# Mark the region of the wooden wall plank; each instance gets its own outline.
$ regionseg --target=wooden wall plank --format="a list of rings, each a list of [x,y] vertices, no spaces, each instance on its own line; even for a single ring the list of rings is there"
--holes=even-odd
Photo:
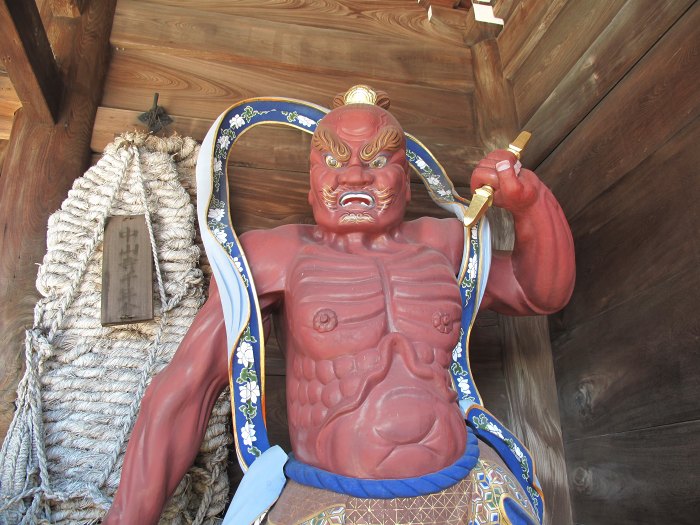
[[[652,155],[637,169],[625,175],[619,182],[584,209],[571,224],[577,253],[577,282],[572,300],[559,319],[563,329],[570,329],[595,316],[604,315],[611,308],[667,278],[700,263],[700,237],[688,233],[700,231],[700,212],[697,204],[700,200],[700,180],[697,175],[697,168],[700,164],[700,149],[696,147],[700,131],[700,118],[696,118]]]
[[[415,2],[403,0],[338,0],[239,0],[235,2],[223,2],[219,0],[202,0],[197,3],[198,10],[223,14],[232,14],[271,21],[278,21],[308,28],[312,31],[326,28],[331,25],[340,27],[359,34],[375,35],[379,33],[413,40],[422,44],[438,43],[448,46],[459,46],[466,47],[461,32],[442,25],[437,26],[429,21],[425,10]],[[153,4],[191,8],[191,0],[147,0]]]
[[[101,153],[108,144],[113,141],[115,137],[126,131],[147,131],[146,126],[138,120],[138,116],[147,110],[145,106],[142,111],[113,108],[100,106],[97,111],[91,139],[91,150],[95,153]],[[165,129],[167,133],[176,132],[183,136],[190,136],[201,142],[214,120],[169,115],[175,121]]]
[[[697,512],[700,507],[700,492],[698,488],[697,459],[700,455],[700,421],[693,422],[575,441],[567,444],[567,462],[572,488],[575,523],[589,525],[631,525],[665,523],[685,524],[690,525],[697,522]]]
[[[532,132],[533,136],[523,157],[523,161],[528,165],[537,166],[578,123],[590,112],[684,12],[694,0],[628,0],[615,17],[552,91],[548,93],[543,103],[537,108],[532,116],[522,127]]]
[[[327,105],[334,95],[344,91],[353,83],[368,83],[389,93],[392,100],[392,112],[400,121],[406,130],[432,143],[475,145],[471,95],[464,93],[379,80],[369,77],[352,77],[309,74],[302,76],[286,71],[270,71],[267,67],[241,66],[139,50],[115,52],[109,73],[102,105],[122,109],[138,109],[150,103],[154,92],[160,92],[159,103],[172,114],[213,120],[234,101],[257,96],[285,96]]]
[[[580,438],[657,426],[700,418],[700,407],[697,400],[700,395],[700,320],[697,314],[700,304],[700,296],[695,292],[700,284],[696,260],[692,268],[675,275],[638,294],[630,292],[625,302],[607,312],[561,334],[555,341],[555,366],[559,392],[561,416],[565,442]]]
[[[310,143],[310,135],[288,127],[265,126],[256,128],[243,136],[236,145],[231,158],[234,165],[307,172]],[[469,193],[467,189],[471,173],[477,162],[485,155],[482,147],[435,142],[420,137],[426,144],[444,167],[454,184],[461,187],[460,194],[466,197]],[[91,141],[92,151],[96,153],[102,152],[107,144],[122,132],[146,128],[137,118],[141,111],[117,109],[106,107],[100,107],[97,113]],[[214,120],[170,114],[174,122],[165,129],[166,134],[176,132],[183,136],[190,136],[201,142]]]
[[[683,16],[585,119],[537,169],[538,174],[553,190],[569,218],[575,217],[589,203],[627,173],[638,168],[643,161],[679,129],[700,115],[700,92],[697,88],[697,81],[700,76],[700,33],[696,29],[700,23],[700,4],[696,3]]]
[[[89,143],[95,114],[109,57],[108,36],[114,11],[114,1],[90,2],[79,22],[79,31],[77,35],[70,31],[60,32],[61,19],[52,20],[59,39],[68,40],[71,44],[61,43],[60,48],[74,47],[69,59],[61,65],[66,68],[67,90],[61,119],[56,126],[41,125],[31,120],[23,107],[17,113],[0,180],[0,242],[3,248],[0,254],[0,334],[4,343],[0,348],[0,402],[1,424],[14,410],[13,402],[20,371],[15,365],[23,362],[23,330],[32,326],[33,310],[37,295],[35,288],[36,267],[45,254],[46,221],[49,215],[59,207],[74,179],[83,173],[89,158]],[[4,425],[0,429],[0,437],[4,436],[7,429]]]
[[[559,13],[557,17],[529,55],[527,59],[511,78],[513,85],[519,121],[523,123],[527,122],[542,103],[571,69],[603,30],[607,27],[624,4],[626,0],[610,0],[605,2],[569,2]]]
[[[352,75],[466,91],[470,91],[472,83],[469,49],[450,46],[425,44],[417,46],[410,40],[388,36],[383,32],[372,34],[354,33],[328,19],[325,27],[310,31],[308,27],[298,26],[287,20],[278,21],[242,16],[235,11],[231,13],[221,13],[169,5],[157,5],[135,0],[121,0],[118,5],[110,41],[114,47],[122,49],[157,49],[162,52],[171,49],[179,56],[205,58],[221,62],[263,66],[296,72],[300,80],[309,72],[330,75]],[[383,60],[367,60],[380,49]]]
[[[543,37],[562,9],[567,4],[568,0],[522,0],[517,2],[505,20],[505,25],[502,32],[498,36],[498,42],[504,69],[505,78],[512,79],[533,50],[539,41]]]
[[[34,119],[50,125],[58,119],[63,88],[62,79],[35,2],[15,2],[4,0],[0,4],[0,19],[3,29],[0,33],[0,58],[24,106]]]

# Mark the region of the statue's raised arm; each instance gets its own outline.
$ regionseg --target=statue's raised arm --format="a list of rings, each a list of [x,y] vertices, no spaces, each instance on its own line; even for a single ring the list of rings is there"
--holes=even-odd
[[[568,302],[573,289],[575,274],[574,250],[572,236],[564,214],[552,193],[532,171],[522,168],[521,163],[511,151],[497,150],[482,159],[472,173],[471,183],[472,191],[489,184],[494,190],[494,205],[510,211],[514,219],[515,235],[515,245],[512,252],[494,252],[491,267],[491,272],[482,307],[513,315],[549,314],[559,310]]]

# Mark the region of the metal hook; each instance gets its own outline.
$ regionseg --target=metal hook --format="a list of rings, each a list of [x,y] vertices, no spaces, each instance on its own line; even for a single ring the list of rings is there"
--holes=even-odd
[[[156,133],[174,121],[167,113],[163,107],[158,105],[159,93],[155,92],[152,108],[139,116],[138,119],[147,125],[150,133]]]

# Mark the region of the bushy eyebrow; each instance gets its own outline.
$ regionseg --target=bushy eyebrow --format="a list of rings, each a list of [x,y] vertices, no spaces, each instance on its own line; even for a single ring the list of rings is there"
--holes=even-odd
[[[312,138],[312,147],[323,153],[324,152],[330,151],[335,159],[342,162],[346,162],[350,159],[351,153],[350,147],[345,143],[331,131],[325,127],[317,129]]]
[[[398,128],[394,126],[387,126],[381,130],[379,134],[375,137],[373,141],[365,145],[360,152],[360,157],[365,161],[371,161],[380,151],[396,151],[401,147],[403,138],[403,132]]]

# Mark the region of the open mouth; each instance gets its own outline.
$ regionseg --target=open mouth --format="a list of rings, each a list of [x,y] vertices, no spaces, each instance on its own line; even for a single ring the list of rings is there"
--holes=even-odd
[[[375,205],[375,200],[373,196],[364,192],[345,192],[340,196],[339,203],[340,207],[348,207],[353,205],[357,205],[363,208],[373,208]]]

